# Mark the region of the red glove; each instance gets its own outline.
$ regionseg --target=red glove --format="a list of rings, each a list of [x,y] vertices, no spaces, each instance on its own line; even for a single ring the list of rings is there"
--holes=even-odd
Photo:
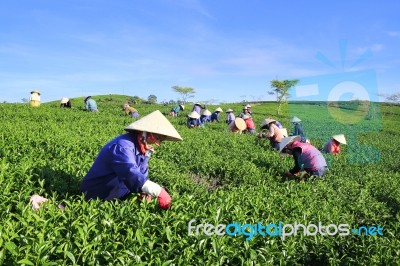
[[[158,197],[158,203],[160,208],[165,209],[169,209],[171,206],[172,199],[171,198],[167,191],[166,191],[163,187]]]

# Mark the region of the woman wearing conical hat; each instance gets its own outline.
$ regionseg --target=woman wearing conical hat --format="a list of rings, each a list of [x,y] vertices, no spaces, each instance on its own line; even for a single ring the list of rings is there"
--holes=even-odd
[[[202,126],[201,125],[200,116],[197,112],[193,111],[192,112],[188,114],[187,122],[187,126],[190,128],[194,128]]]
[[[193,111],[198,113],[200,116],[201,112],[201,109],[206,109],[206,106],[205,105],[201,106],[203,105],[199,102],[196,102],[193,107],[192,111],[193,113]]]
[[[233,110],[230,108],[225,111],[227,114],[226,122],[227,124],[231,124],[231,122],[235,120],[235,115],[233,114]]]
[[[338,134],[340,135],[334,135],[331,140],[324,145],[324,150],[326,153],[333,154],[339,154],[340,152],[340,144],[342,144],[346,145],[347,143],[344,135],[342,134]]]
[[[60,102],[60,107],[70,108],[72,107],[71,100],[69,98],[63,97]]]
[[[36,107],[40,106],[40,100],[41,102],[40,96],[40,92],[37,90],[33,90],[35,91],[31,91],[31,95],[29,99],[30,105],[32,107]]]
[[[312,176],[316,176],[321,177],[325,175],[328,169],[326,161],[324,157],[320,151],[315,147],[308,143],[304,143],[300,142],[300,136],[291,136],[283,139],[280,146],[279,152],[283,155],[287,154],[292,155],[295,163],[294,167],[285,173],[285,176],[288,177],[299,176],[300,172],[304,170],[307,173]]]
[[[215,121],[219,123],[220,122],[219,117],[221,112],[223,112],[223,111],[219,106],[211,115],[211,122],[214,122]]]
[[[205,109],[205,111],[204,109],[201,116],[200,117],[200,121],[202,125],[203,123],[203,125],[207,122],[211,122],[211,112],[209,110]]]
[[[268,130],[267,133],[260,133],[258,134],[258,138],[268,138],[270,141],[271,146],[276,150],[279,150],[281,141],[284,138],[283,133],[279,127],[275,125],[276,120],[269,118],[265,119],[264,119],[261,125],[261,129],[264,130]]]
[[[185,108],[186,107],[182,104],[180,104],[178,105],[173,107],[170,111],[169,115],[174,117],[178,116],[179,112],[184,110]]]
[[[228,129],[230,132],[237,133],[241,134],[246,128],[246,124],[244,120],[243,119],[238,117],[228,125]]]
[[[81,185],[81,189],[85,194],[86,199],[97,199],[106,200],[119,199],[123,200],[137,193],[142,193],[146,198],[153,197],[157,198],[159,206],[164,209],[168,209],[171,205],[172,199],[166,190],[156,183],[148,180],[149,168],[148,163],[151,156],[154,151],[154,146],[159,146],[162,141],[179,141],[183,139],[164,115],[158,110],[149,114],[129,125],[125,129],[128,133],[119,136],[107,143],[101,150],[92,166],[84,178]]]
[[[291,136],[295,136],[297,135],[301,136],[301,141],[302,143],[306,143],[307,139],[306,138],[306,134],[305,136],[304,130],[302,126],[301,121],[298,117],[294,116],[295,117],[292,117],[290,121],[294,126],[294,130]]]
[[[139,114],[137,110],[128,103],[125,103],[123,106],[123,110],[126,116],[127,115],[128,115],[134,118],[138,118],[139,116]]]

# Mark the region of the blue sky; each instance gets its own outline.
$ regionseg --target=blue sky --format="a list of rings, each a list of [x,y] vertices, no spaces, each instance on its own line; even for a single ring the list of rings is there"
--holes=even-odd
[[[64,1],[42,0],[17,0],[0,2],[0,101],[21,102],[21,98],[29,98],[31,89],[41,90],[43,102],[69,97],[105,94],[124,94],[146,98],[153,93],[161,101],[180,98],[170,87],[176,85],[193,87],[196,92],[194,101],[236,102],[274,99],[267,93],[270,89],[270,81],[274,79],[300,79],[300,85],[292,91],[293,99],[304,96],[298,89],[314,91],[313,100],[324,100],[327,96],[342,99],[361,98],[367,94],[372,100],[378,94],[391,94],[400,91],[400,3],[396,1],[327,1],[207,0],[148,0],[144,1],[128,0],[68,0]],[[352,96],[352,84],[365,91]],[[315,90],[315,86],[330,83],[328,87],[321,87]],[[332,96],[330,90],[344,95]],[[365,74],[369,77],[367,82],[362,79]]]

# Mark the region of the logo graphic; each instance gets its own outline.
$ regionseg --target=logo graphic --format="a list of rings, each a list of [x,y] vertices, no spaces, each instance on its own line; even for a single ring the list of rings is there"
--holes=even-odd
[[[338,71],[336,65],[321,53],[317,53],[316,58],[320,61],[336,70],[336,73],[318,76],[297,78],[301,80],[291,93],[289,109],[290,116],[296,116],[300,118],[306,131],[307,137],[316,140],[316,146],[322,146],[331,139],[333,135],[340,134],[344,134],[347,140],[347,161],[354,164],[375,163],[380,162],[380,152],[373,147],[360,143],[360,135],[378,131],[382,128],[382,123],[379,108],[379,101],[376,77],[376,72],[371,69],[355,71],[345,71],[347,46],[343,40],[340,44],[342,71]],[[352,69],[372,56],[371,50],[367,50],[349,67]],[[310,110],[309,105],[305,104],[305,101],[313,101],[316,106]],[[307,130],[307,125],[316,130]]]

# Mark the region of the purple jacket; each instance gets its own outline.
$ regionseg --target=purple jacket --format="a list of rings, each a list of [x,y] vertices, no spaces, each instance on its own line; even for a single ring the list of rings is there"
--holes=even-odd
[[[136,193],[140,192],[143,185],[147,180],[148,172],[148,162],[150,157],[145,157],[138,149],[137,137],[136,133],[128,133],[119,136],[109,142],[103,147],[89,171],[83,179],[81,186],[82,192],[86,193],[86,199],[97,198],[104,200],[109,200],[117,198],[121,199],[127,196],[131,193]]]

